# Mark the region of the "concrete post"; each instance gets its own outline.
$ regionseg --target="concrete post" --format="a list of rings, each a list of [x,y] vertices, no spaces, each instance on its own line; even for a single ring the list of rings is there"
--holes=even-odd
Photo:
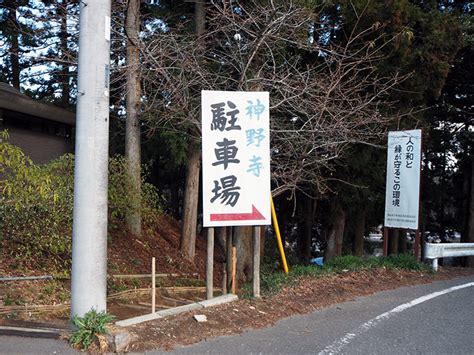
[[[71,294],[71,316],[77,315],[82,316],[92,309],[99,311],[106,311],[107,238],[107,211],[109,100],[110,42],[110,30],[111,0],[88,0],[80,2],[80,23],[78,71],[78,84],[76,126],[76,145],[74,191],[73,232]]]

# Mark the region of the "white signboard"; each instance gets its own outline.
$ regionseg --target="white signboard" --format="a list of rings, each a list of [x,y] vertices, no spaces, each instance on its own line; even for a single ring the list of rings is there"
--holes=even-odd
[[[269,97],[269,92],[244,92],[202,91],[202,129],[203,199],[203,223],[204,227],[225,226],[260,225],[271,224],[270,197]]]
[[[387,165],[386,195],[385,202],[385,227],[413,229],[414,230],[418,229],[420,180],[421,144],[421,130],[412,130],[408,131],[403,131],[389,132],[388,138]]]

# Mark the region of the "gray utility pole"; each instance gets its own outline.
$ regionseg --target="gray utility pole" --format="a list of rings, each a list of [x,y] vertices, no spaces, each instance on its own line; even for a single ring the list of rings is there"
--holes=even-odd
[[[77,315],[82,316],[93,308],[98,312],[106,310],[107,241],[107,213],[108,167],[109,91],[111,0],[82,0],[80,4],[78,79],[75,167],[72,259],[71,295],[71,316]]]

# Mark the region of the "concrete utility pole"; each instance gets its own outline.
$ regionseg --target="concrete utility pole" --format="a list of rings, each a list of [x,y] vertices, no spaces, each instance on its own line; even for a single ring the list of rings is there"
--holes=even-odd
[[[77,315],[82,316],[92,309],[99,311],[106,311],[107,238],[107,213],[108,167],[109,91],[111,0],[85,0],[80,2],[80,22],[76,127],[76,146],[74,196],[73,229],[71,303],[71,316]]]

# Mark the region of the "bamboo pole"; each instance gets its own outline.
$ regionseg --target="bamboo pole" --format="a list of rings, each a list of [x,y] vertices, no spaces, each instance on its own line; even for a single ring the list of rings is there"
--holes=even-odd
[[[155,313],[156,309],[156,266],[156,261],[155,257],[152,257],[152,313]]]
[[[117,274],[119,275],[112,275],[109,277],[116,279],[132,279],[137,278],[135,279],[144,278],[151,278],[153,274],[133,274],[123,275]],[[176,273],[172,273],[166,274],[162,273],[160,274],[155,274],[156,279],[157,278],[176,277],[183,277],[181,278],[190,277],[199,277],[199,273],[191,273],[193,274],[186,273],[182,274]]]
[[[53,280],[53,276],[49,275],[46,275],[42,276],[38,276],[12,277],[0,277],[0,282],[20,281],[42,280]]]

